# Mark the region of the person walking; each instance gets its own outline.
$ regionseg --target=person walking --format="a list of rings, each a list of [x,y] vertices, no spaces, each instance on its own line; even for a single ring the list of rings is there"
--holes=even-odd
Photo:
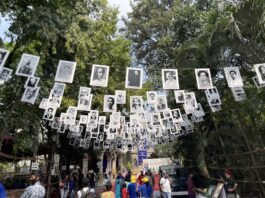
[[[121,188],[124,182],[124,178],[120,172],[119,171],[117,178],[116,176],[115,185],[115,198],[121,198]]]
[[[105,185],[105,192],[101,193],[101,194],[100,198],[115,198],[115,193],[111,191],[112,187],[112,186],[111,182],[107,182]]]
[[[143,184],[139,186],[139,193],[141,198],[151,198],[153,193],[153,190],[150,184],[149,183],[149,179],[146,177],[145,177],[142,179],[143,183]]]
[[[160,180],[160,186],[162,193],[162,197],[165,198],[171,198],[171,179],[168,175],[166,171],[163,171],[163,176]]]
[[[6,195],[6,191],[4,186],[1,180],[0,183],[0,198],[6,198],[7,196]]]
[[[131,182],[132,183],[128,184],[127,189],[129,197],[130,198],[136,198],[137,196],[137,192],[136,194],[137,189],[136,178],[135,176],[131,176]]]
[[[21,198],[44,198],[46,192],[44,187],[42,186],[40,182],[40,178],[39,174],[35,173],[32,173],[29,179],[29,180],[32,185],[26,188],[24,192],[20,197]]]

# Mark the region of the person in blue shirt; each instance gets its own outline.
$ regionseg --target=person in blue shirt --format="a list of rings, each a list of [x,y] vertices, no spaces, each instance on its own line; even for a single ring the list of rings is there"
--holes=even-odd
[[[7,196],[6,195],[6,191],[4,187],[2,182],[0,180],[0,198],[6,198]]]
[[[144,182],[143,184],[139,186],[139,192],[142,198],[151,198],[153,193],[153,190],[150,184],[149,185],[149,181],[147,177],[145,177],[141,180]]]
[[[130,198],[137,198],[136,193],[137,186],[136,181],[136,176],[131,176],[131,183],[128,184],[127,189],[128,194]]]

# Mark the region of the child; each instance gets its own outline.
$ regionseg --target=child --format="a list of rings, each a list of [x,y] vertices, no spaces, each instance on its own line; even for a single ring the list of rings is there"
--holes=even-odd
[[[126,183],[125,183],[123,184],[122,185],[122,191],[121,189],[122,193],[122,198],[127,198],[127,194]]]

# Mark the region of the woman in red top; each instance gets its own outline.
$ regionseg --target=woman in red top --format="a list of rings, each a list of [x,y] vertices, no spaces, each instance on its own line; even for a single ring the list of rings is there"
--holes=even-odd
[[[122,190],[121,188],[122,194],[122,198],[127,198],[127,193],[126,184],[125,182],[122,186]]]

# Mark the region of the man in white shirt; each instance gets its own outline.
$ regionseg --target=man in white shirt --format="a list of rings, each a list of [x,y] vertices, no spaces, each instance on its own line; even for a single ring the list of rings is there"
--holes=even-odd
[[[171,179],[166,172],[167,171],[163,171],[163,176],[160,180],[160,185],[162,193],[162,197],[165,198],[171,198]]]

